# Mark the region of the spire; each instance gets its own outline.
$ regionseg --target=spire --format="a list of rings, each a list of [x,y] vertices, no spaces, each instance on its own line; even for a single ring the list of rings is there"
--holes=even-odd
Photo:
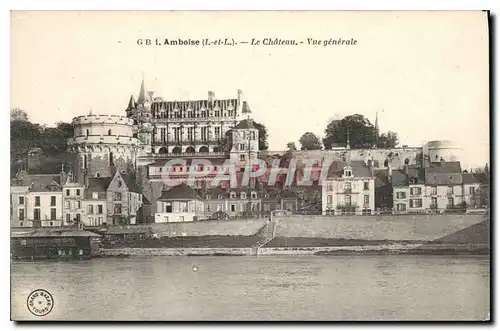
[[[137,101],[137,104],[144,104],[144,102],[148,101],[149,95],[146,91],[145,86],[144,79],[143,77],[141,84],[139,93]]]
[[[374,139],[374,143],[375,147],[378,147],[379,132],[378,123],[378,112],[377,110],[376,115],[374,130],[374,135],[375,135]]]
[[[131,94],[129,101],[127,109],[134,109],[136,105],[134,96],[132,95]]]
[[[249,105],[247,101],[243,101],[242,110],[242,114],[247,114],[247,116],[251,116],[250,115],[252,112]]]

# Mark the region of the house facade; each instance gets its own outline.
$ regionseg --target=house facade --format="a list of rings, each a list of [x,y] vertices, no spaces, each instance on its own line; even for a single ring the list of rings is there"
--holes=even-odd
[[[201,220],[205,218],[204,210],[205,206],[203,199],[189,186],[185,184],[180,184],[162,192],[162,195],[157,200],[157,206],[155,216],[155,223],[164,223],[191,222]]]
[[[374,213],[375,209],[375,180],[372,169],[363,162],[335,162],[330,166],[327,177],[323,180],[322,189],[322,215],[370,215]]]
[[[29,174],[25,171],[21,171],[11,183],[11,226],[16,227],[37,227],[60,226],[63,222],[63,204],[61,182],[64,178],[64,174],[59,174],[37,175]]]
[[[437,211],[441,212],[459,209],[470,208],[479,205],[479,192],[481,185],[472,174],[462,173],[460,164],[457,160],[453,162],[445,162],[433,163],[425,168],[407,168],[402,170],[394,171],[392,176],[394,204],[394,213],[419,213],[433,211]]]

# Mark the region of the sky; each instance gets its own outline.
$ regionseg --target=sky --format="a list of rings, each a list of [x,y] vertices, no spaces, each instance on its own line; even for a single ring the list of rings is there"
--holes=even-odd
[[[219,99],[236,98],[238,88],[242,89],[256,121],[264,124],[268,129],[270,150],[284,150],[289,141],[297,141],[303,133],[310,131],[322,137],[329,121],[357,113],[366,116],[373,124],[377,111],[380,132],[393,131],[398,134],[401,145],[419,146],[430,140],[451,140],[462,148],[461,159],[464,166],[484,166],[489,160],[489,64],[487,15],[480,12],[52,12],[11,12],[11,107],[19,107],[27,112],[31,121],[49,125],[91,112],[102,114],[124,114],[130,94],[137,96],[143,76],[147,89],[167,100],[205,99],[210,89]],[[271,38],[292,39],[306,42],[298,46],[276,46],[250,45],[197,47],[193,46],[143,46],[136,44],[139,38],[177,39],[230,38],[245,40]],[[322,40],[344,38],[358,41],[354,46],[307,46],[307,38]]]

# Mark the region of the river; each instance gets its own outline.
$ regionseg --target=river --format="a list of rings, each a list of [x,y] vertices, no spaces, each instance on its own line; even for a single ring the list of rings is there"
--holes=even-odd
[[[64,262],[12,262],[11,267],[11,317],[16,320],[177,320],[247,321],[268,320],[374,321],[379,320],[484,320],[488,318],[490,307],[490,267],[488,257],[475,257],[374,255],[370,256],[241,257],[157,257],[103,258],[86,261]],[[54,309],[46,317],[35,317],[28,311],[26,301],[31,291],[41,288],[53,294]]]

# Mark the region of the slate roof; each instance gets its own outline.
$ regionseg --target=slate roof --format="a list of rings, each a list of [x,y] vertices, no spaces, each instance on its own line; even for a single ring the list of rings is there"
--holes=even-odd
[[[161,196],[157,200],[165,201],[176,200],[202,200],[202,198],[196,193],[194,189],[182,182],[181,184],[173,187],[167,191],[162,191]]]
[[[463,176],[463,184],[480,184],[480,181],[473,175],[475,174],[469,173],[463,173],[462,178]]]
[[[462,173],[461,167],[459,161],[452,161],[454,162],[449,162],[431,163],[429,167],[425,169],[427,173]]]
[[[18,175],[11,183],[12,186],[29,186],[32,192],[40,192],[61,191],[60,174],[29,174],[25,171],[21,171]]]
[[[392,176],[391,180],[393,187],[395,187],[408,186],[408,182],[409,183],[407,175],[401,170],[394,170],[393,169],[391,177]]]
[[[365,165],[364,161],[351,161],[350,165],[352,169],[354,177],[372,177],[372,173],[370,168]],[[329,166],[327,178],[329,179],[341,177],[343,172],[343,168],[348,164],[342,161],[335,161]]]
[[[106,192],[111,182],[112,178],[110,177],[95,177],[93,178],[89,178],[89,184],[87,188],[88,193],[89,192]]]
[[[374,170],[375,182],[375,188],[377,188],[385,186],[390,184],[388,176],[388,170],[386,169],[383,169],[379,170]]]
[[[127,174],[120,174],[122,178],[127,186],[129,191],[132,192],[137,193],[141,193],[141,191],[135,180],[134,180]]]
[[[152,205],[150,201],[148,200],[144,194],[142,194],[142,204],[145,205]]]
[[[255,129],[255,126],[253,125],[253,121],[248,119],[245,119],[241,121],[233,128],[236,129]]]
[[[192,109],[193,111],[200,110],[204,108],[207,110],[211,110],[217,107],[222,110],[230,109],[236,109],[238,99],[216,99],[210,102],[207,98],[203,100],[176,101],[154,101],[153,104],[158,104],[162,107],[160,108],[168,111],[176,109],[183,110]],[[136,102],[139,103],[139,100]]]
[[[460,162],[443,162],[431,164],[431,166],[425,169],[425,183],[429,185],[461,185],[463,181],[463,175],[461,171]]]

